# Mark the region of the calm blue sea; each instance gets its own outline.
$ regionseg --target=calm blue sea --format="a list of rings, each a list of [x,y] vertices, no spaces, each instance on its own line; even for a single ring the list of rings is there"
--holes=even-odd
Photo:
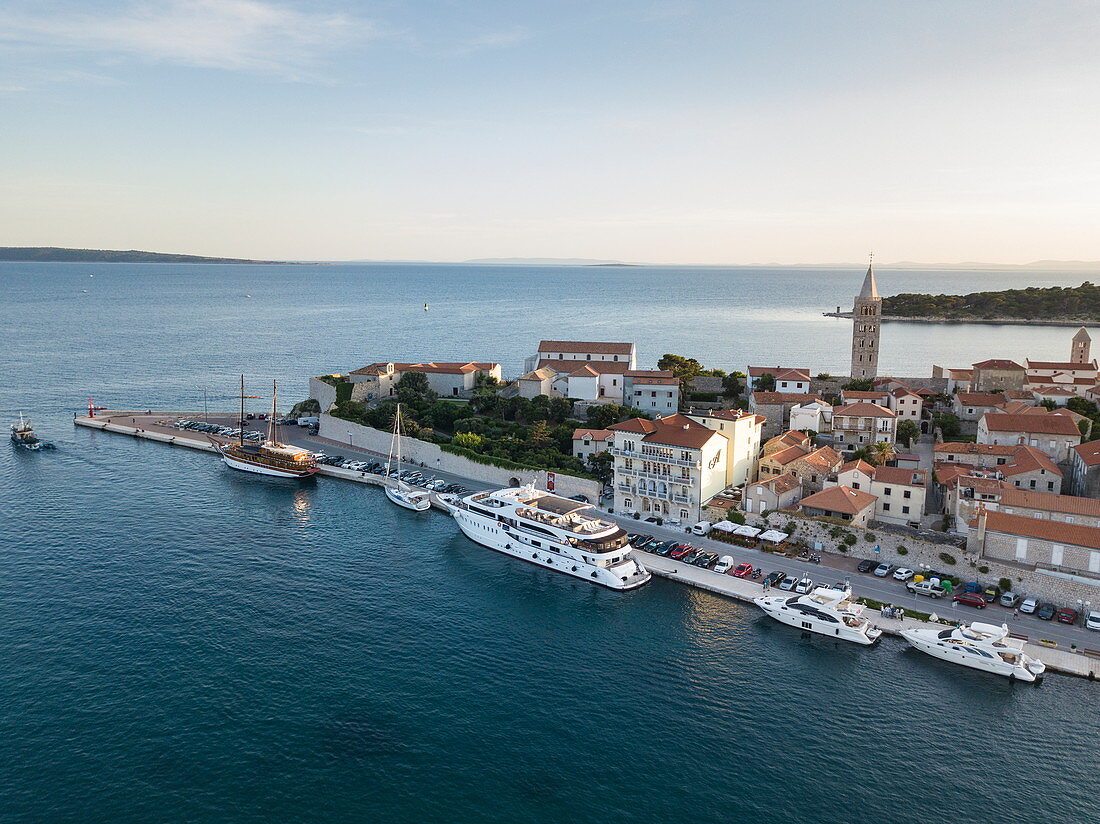
[[[643,361],[673,350],[729,370],[754,361],[842,371],[850,325],[819,316],[856,290],[862,273],[761,269],[403,266],[258,267],[0,264],[0,415],[31,412],[41,435],[59,443],[56,453],[0,453],[0,822],[655,822],[921,822],[948,819],[1089,822],[1100,820],[1099,688],[1055,675],[1034,689],[935,662],[891,640],[870,651],[802,637],[744,606],[661,581],[623,596],[511,561],[470,543],[442,515],[398,512],[371,489],[321,478],[300,487],[232,473],[208,456],[72,427],[71,416],[91,394],[103,405],[195,407],[207,386],[213,405],[228,409],[241,370],[256,384],[279,377],[289,402],[303,396],[306,376],[383,359],[499,359],[512,374],[542,336],[637,340]],[[924,375],[932,361],[963,364],[991,355],[1060,357],[1074,330],[888,325],[883,332],[883,368]],[[1034,283],[1076,285],[1086,274],[881,272],[882,290],[962,291]]]

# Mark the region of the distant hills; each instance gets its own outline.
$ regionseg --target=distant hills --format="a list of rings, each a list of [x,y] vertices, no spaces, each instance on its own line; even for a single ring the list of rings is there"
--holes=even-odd
[[[1024,320],[1050,322],[1095,323],[1100,321],[1100,287],[1086,281],[1079,287],[1061,287],[1013,289],[1000,291],[977,292],[965,295],[937,295],[905,293],[883,298],[882,311],[883,317],[937,320]]]
[[[182,254],[163,253],[135,250],[124,251],[63,248],[59,247],[0,247],[0,261],[119,263],[161,263],[260,264],[281,263],[281,261],[273,261],[201,256]]]
[[[588,265],[611,266],[622,266],[633,265],[614,260],[587,259],[577,258],[483,258],[463,261],[463,263],[470,264],[497,265]]]

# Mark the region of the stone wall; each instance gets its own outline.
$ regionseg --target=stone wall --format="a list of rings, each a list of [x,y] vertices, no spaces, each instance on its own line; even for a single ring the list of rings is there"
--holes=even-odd
[[[977,580],[985,584],[995,584],[1002,576],[1013,581],[1013,590],[1064,606],[1075,606],[1076,599],[1087,600],[1100,606],[1100,581],[1093,585],[1080,580],[1072,580],[999,562],[973,554],[955,546],[936,544],[917,538],[894,534],[873,528],[867,529],[846,526],[841,528],[857,536],[857,542],[845,554],[856,559],[871,559],[919,570],[921,564],[955,575],[964,581]],[[837,553],[840,541],[829,534],[837,525],[784,511],[770,514],[767,523],[755,514],[746,513],[746,522],[753,526],[783,529],[784,525],[793,521],[796,525],[793,539],[820,551]],[[943,551],[957,559],[954,565],[945,563],[939,556]],[[978,573],[978,566],[987,566],[990,572]],[[903,555],[897,551],[899,547],[906,547],[907,553]],[[877,544],[881,552],[873,552]]]
[[[326,413],[336,402],[336,388],[329,384],[316,378],[311,377],[308,382],[308,397],[315,399],[319,402],[321,411]]]
[[[533,481],[538,488],[547,489],[547,470],[512,470],[481,463],[442,450],[438,445],[406,437],[402,439],[403,457],[410,462],[424,463],[426,469],[450,473],[474,481],[498,487],[510,487],[514,478],[523,484]],[[353,447],[385,456],[390,451],[391,433],[321,414],[319,436]],[[554,471],[555,493],[567,497],[582,495],[595,504],[599,500],[600,484],[595,481],[577,477]]]

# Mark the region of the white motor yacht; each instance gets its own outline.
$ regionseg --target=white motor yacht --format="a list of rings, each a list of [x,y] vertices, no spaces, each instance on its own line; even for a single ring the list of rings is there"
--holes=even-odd
[[[650,580],[652,574],[631,557],[626,533],[615,523],[602,519],[592,505],[561,497],[529,486],[476,493],[462,498],[452,514],[463,532],[474,541],[504,554],[616,590],[629,590],[642,586]]]
[[[864,607],[851,600],[851,589],[838,589],[819,587],[806,594],[794,595],[761,596],[754,598],[754,603],[770,616],[781,622],[797,628],[835,638],[870,646],[880,638],[882,631],[863,616]]]
[[[976,622],[946,629],[926,628],[905,629],[900,633],[911,646],[932,656],[969,667],[1004,676],[1010,679],[1031,682],[1043,677],[1046,667],[1042,661],[1026,655],[1023,651],[1023,641],[1008,637],[1008,627]]]

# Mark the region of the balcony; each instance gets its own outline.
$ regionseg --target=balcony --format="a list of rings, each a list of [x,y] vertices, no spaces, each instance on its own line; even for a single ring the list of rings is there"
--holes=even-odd
[[[649,454],[644,454],[639,451],[628,451],[613,447],[606,450],[615,457],[629,458],[682,467],[693,468],[697,469],[701,468],[701,461],[686,461],[678,459]]]
[[[692,503],[690,496],[680,495],[672,494],[674,495],[669,496],[669,500],[674,503],[688,505]]]

